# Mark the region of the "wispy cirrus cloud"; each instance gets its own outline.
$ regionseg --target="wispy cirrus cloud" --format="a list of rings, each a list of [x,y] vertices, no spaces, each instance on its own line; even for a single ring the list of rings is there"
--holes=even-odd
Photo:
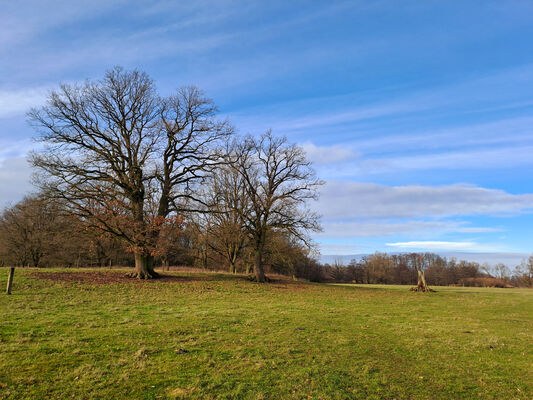
[[[311,142],[304,142],[301,146],[307,154],[307,158],[312,162],[318,164],[324,164],[335,163],[359,157],[358,153],[347,147],[341,145],[323,146],[318,146]]]

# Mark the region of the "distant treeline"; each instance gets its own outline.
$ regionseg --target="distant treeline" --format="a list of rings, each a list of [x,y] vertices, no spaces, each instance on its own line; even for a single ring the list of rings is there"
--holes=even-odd
[[[429,285],[446,286],[450,285],[504,287],[512,286],[533,287],[533,256],[523,262],[511,271],[508,267],[500,263],[491,267],[487,264],[480,265],[479,263],[445,258],[433,253],[420,253],[394,254],[376,253],[357,260],[352,260],[348,266],[336,265],[325,265],[318,268],[312,276],[312,280],[319,281],[344,282],[353,282],[367,284],[417,284],[417,266],[424,271],[426,280]]]

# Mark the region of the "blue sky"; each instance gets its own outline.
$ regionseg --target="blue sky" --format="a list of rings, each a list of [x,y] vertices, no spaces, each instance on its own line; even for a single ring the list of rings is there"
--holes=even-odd
[[[101,77],[106,69],[116,65],[148,71],[164,94],[189,83],[202,88],[242,133],[260,133],[270,128],[305,147],[321,178],[327,181],[320,200],[314,207],[323,215],[324,232],[314,236],[324,254],[353,254],[377,251],[422,251],[524,254],[533,252],[533,1],[499,1],[350,1],[346,2],[278,1],[261,2],[209,1],[184,2],[70,1],[0,1],[0,207],[19,200],[31,188],[26,153],[36,146],[24,115],[29,107],[41,105],[47,91],[63,83]]]

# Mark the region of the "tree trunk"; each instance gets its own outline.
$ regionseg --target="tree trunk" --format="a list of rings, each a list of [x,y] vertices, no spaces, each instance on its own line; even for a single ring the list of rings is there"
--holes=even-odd
[[[425,275],[423,271],[422,270],[418,270],[418,280],[417,287],[423,291],[428,291],[429,288],[428,287],[425,279]]]
[[[266,282],[266,278],[263,267],[262,262],[262,256],[263,250],[261,245],[260,248],[256,250],[255,271],[255,277],[257,281],[258,282],[262,282],[260,283]]]
[[[237,258],[236,254],[233,254],[229,259],[230,268],[229,268],[231,273],[236,274],[237,272]]]
[[[417,286],[411,289],[413,291],[430,292],[432,291],[426,283],[424,271],[420,269],[417,269],[418,278],[417,285]]]
[[[140,251],[134,254],[135,262],[135,272],[129,275],[133,277],[140,279],[151,279],[159,277],[158,273],[154,271],[153,264],[153,257],[150,255],[146,255],[144,252]]]
[[[227,254],[227,258],[229,263],[229,271],[234,274],[236,274],[237,270],[236,266],[237,254],[237,253],[233,247]]]
[[[235,263],[230,260],[229,263],[229,272],[235,274],[236,272],[236,267]]]

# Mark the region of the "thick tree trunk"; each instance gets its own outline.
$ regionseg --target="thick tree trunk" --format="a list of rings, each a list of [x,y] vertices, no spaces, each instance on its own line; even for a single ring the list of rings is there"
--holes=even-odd
[[[430,292],[434,290],[430,289],[426,282],[425,277],[424,271],[419,269],[417,271],[418,277],[417,282],[417,286],[412,288],[411,290],[413,291]]]
[[[262,260],[262,256],[263,250],[261,246],[260,248],[256,250],[255,269],[255,277],[258,283],[259,282],[266,282],[266,278],[263,267]]]
[[[417,288],[418,286],[419,290],[426,291],[429,289],[426,282],[424,273],[422,270],[418,270],[418,279]]]
[[[236,274],[237,270],[236,265],[237,256],[237,252],[235,248],[234,249],[233,247],[228,250],[226,254],[227,260],[229,264],[229,272]]]
[[[147,255],[143,252],[137,252],[134,254],[135,264],[135,271],[129,276],[141,279],[151,279],[159,277],[158,273],[154,271],[153,264],[153,256]]]
[[[236,274],[236,264],[230,260],[229,265],[229,272],[233,274]]]

